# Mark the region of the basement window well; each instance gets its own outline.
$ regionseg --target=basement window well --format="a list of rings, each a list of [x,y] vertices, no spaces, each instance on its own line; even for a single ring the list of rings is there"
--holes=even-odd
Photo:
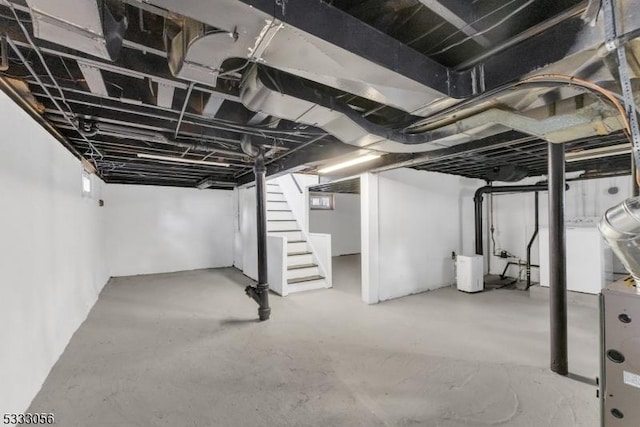
[[[92,186],[91,179],[89,173],[83,170],[82,175],[82,196],[85,197],[89,197],[91,196],[91,192]]]
[[[311,210],[334,210],[334,198],[333,194],[310,194],[310,204],[309,206]]]

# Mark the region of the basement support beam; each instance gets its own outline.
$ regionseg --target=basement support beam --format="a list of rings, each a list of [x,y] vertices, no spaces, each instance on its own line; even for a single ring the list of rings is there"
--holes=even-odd
[[[549,215],[549,250],[550,324],[550,340],[551,348],[550,367],[553,372],[562,375],[568,375],[567,315],[566,252],[565,225],[564,220],[565,192],[565,161],[564,144],[548,143],[548,171],[549,181],[548,185]]]

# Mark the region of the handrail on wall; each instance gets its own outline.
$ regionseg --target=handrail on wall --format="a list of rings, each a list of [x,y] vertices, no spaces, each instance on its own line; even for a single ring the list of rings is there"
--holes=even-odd
[[[289,174],[293,180],[297,188],[299,193],[302,194],[303,192],[303,191],[294,174]]]

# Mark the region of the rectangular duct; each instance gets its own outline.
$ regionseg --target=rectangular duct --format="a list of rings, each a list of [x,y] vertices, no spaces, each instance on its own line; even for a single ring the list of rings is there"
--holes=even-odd
[[[83,63],[78,60],[78,65],[83,75],[85,81],[89,88],[91,92],[103,96],[108,96],[108,92],[106,88],[105,83],[101,71],[97,68]]]
[[[157,104],[158,106],[166,108],[172,108],[175,87],[160,83],[158,83]]]
[[[32,19],[34,36],[38,38],[109,60],[113,60],[118,56],[122,43],[124,32],[127,26],[126,19],[117,22],[102,0],[27,0]]]

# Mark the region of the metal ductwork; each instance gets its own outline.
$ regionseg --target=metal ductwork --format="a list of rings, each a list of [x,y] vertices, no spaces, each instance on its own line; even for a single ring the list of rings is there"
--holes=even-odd
[[[242,58],[286,72],[409,112],[415,112],[437,99],[447,97],[449,88],[457,85],[448,69],[368,26],[364,26],[356,19],[321,1],[288,2],[283,0],[282,7],[272,1],[216,0],[214,8],[211,2],[201,1],[185,2],[181,0],[150,0],[152,4],[182,14],[167,25],[169,61],[172,72],[178,77],[213,85],[225,59]],[[299,28],[314,21],[310,16],[316,16],[320,22],[330,15],[333,25],[342,25],[345,31],[334,32],[344,40],[331,40],[330,34],[320,34],[331,27],[326,23],[319,22],[315,33]],[[349,46],[362,37],[370,40],[358,40],[358,44],[371,51],[355,53],[349,50]],[[385,45],[370,42],[372,36],[384,38]],[[381,55],[381,50],[394,51],[393,55]],[[357,27],[361,27],[353,33],[345,29]],[[467,78],[470,92],[471,79]]]
[[[39,38],[102,58],[113,61],[118,57],[122,44],[127,24],[126,17],[119,21],[115,19],[108,7],[105,0],[26,0],[30,10],[32,19],[34,36]]]
[[[242,56],[245,52],[237,52],[236,46],[237,33],[216,29],[191,19],[183,17],[182,18],[165,21],[165,40],[170,71],[175,76],[183,79],[202,83],[212,86],[216,86],[219,72],[224,60],[234,56]]]
[[[603,42],[603,25],[589,26],[572,12],[557,19],[545,34],[552,46],[533,39],[521,40],[517,46],[509,44],[470,68],[462,70],[447,67],[322,0],[271,1],[261,0],[215,0],[215,7],[208,1],[144,0],[154,5],[176,13],[184,20],[182,35],[177,39],[172,60],[179,74],[197,81],[212,83],[212,75],[222,68],[223,61],[228,58],[241,58],[420,116],[429,115],[433,102],[440,100],[463,99],[475,96],[542,69],[571,73],[591,59]],[[621,25],[628,33],[640,28],[640,18],[635,14],[624,14]],[[527,55],[526,60],[514,62],[513,57]],[[549,66],[563,60],[564,66]],[[576,9],[586,9],[586,2]],[[199,26],[189,19],[203,23]],[[193,70],[183,69],[190,64]]]
[[[248,109],[270,115],[321,128],[347,144],[379,151],[397,153],[424,152],[448,147],[498,134],[513,129],[551,142],[560,143],[583,137],[606,134],[624,127],[618,117],[596,105],[586,107],[571,115],[551,117],[539,120],[501,109],[490,109],[467,118],[420,133],[403,133],[372,123],[347,105],[317,90],[312,89],[294,79],[268,75],[266,71],[254,67],[246,73],[241,92],[241,100]]]
[[[628,271],[633,277],[636,283],[637,289],[640,289],[640,197],[630,198],[608,210],[600,222],[598,227],[602,235]]]

